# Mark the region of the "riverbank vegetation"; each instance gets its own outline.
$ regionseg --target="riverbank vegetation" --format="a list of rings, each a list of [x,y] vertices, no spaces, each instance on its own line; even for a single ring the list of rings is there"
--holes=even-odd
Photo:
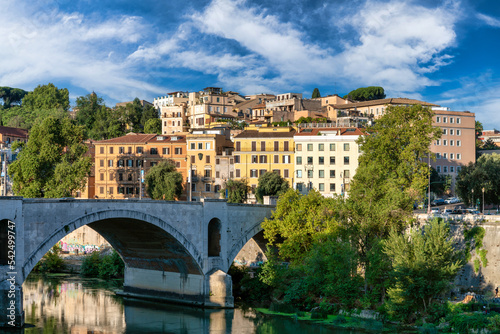
[[[65,265],[64,261],[60,255],[61,249],[60,245],[54,245],[42,258],[35,266],[33,269],[34,272],[44,273],[60,273],[65,269]]]
[[[124,278],[124,263],[118,253],[114,249],[111,254],[104,254],[101,252],[94,252],[86,256],[83,261],[81,267],[81,275],[84,277],[96,277],[105,279],[112,278]]]

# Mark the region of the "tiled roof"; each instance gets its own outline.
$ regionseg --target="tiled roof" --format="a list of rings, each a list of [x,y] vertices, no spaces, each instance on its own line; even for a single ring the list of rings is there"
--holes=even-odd
[[[21,137],[27,137],[28,135],[28,131],[24,129],[11,127],[0,126],[0,133],[4,135],[7,135]]]
[[[263,138],[261,139],[270,138],[293,138],[294,134],[296,133],[295,130],[284,132],[276,131],[278,132],[272,132],[252,130],[244,130],[244,131],[234,137],[235,139],[250,138]]]
[[[95,143],[96,145],[103,144],[145,144],[149,142],[154,140],[154,138],[158,135],[154,134],[143,134],[133,133],[131,132],[124,136],[114,138],[106,140],[96,141]]]
[[[423,106],[440,106],[438,105],[423,101],[413,99],[403,98],[385,98],[387,99],[382,99],[366,101],[353,103],[343,104],[336,104],[332,106],[337,109],[346,109],[358,107],[365,107],[379,105],[399,105],[403,104],[414,105],[419,104]]]
[[[294,135],[297,136],[314,136],[319,134],[320,133],[329,133],[341,131],[340,135],[342,136],[351,135],[365,135],[365,133],[362,129],[358,128],[342,128],[338,127],[336,128],[308,128],[300,129],[302,130]]]

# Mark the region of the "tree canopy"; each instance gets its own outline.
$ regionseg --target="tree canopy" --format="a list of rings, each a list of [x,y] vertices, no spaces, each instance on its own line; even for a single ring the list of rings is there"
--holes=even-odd
[[[3,108],[5,109],[10,108],[13,104],[17,105],[21,104],[21,102],[24,97],[28,92],[22,89],[9,87],[0,87],[0,98],[2,98],[3,102]]]
[[[255,196],[259,203],[263,203],[263,196],[278,196],[284,193],[288,190],[289,186],[288,182],[277,173],[273,172],[266,172],[260,176],[258,181],[258,185],[255,192]]]
[[[231,179],[226,182],[225,186],[222,190],[223,194],[227,192],[227,199],[228,203],[245,203],[247,199],[249,191],[249,186],[245,180],[233,180]]]
[[[92,162],[90,156],[84,156],[88,149],[83,142],[84,135],[81,127],[73,125],[68,118],[60,119],[50,116],[41,122],[34,125],[31,131],[27,144],[17,142],[13,145],[13,149],[21,148],[18,158],[9,167],[8,171],[13,180],[13,188],[16,195],[32,198],[43,197],[48,198],[69,197],[77,190],[81,190],[85,186],[86,178],[90,173]]]
[[[380,99],[384,99],[386,96],[383,88],[378,86],[370,86],[368,87],[364,87],[355,89],[345,96],[343,97],[345,98],[349,98],[356,101],[364,101]]]
[[[320,92],[318,88],[314,88],[312,95],[312,99],[318,98],[322,97],[321,96]]]
[[[50,83],[46,85],[39,85],[31,92],[30,92],[23,98],[22,103],[23,107],[30,111],[57,109],[68,111],[70,105],[69,100],[69,90],[65,88],[59,89],[54,84]]]
[[[174,161],[167,159],[169,160],[164,160],[157,165],[151,168],[147,174],[145,179],[147,192],[150,197],[157,200],[163,199],[172,201],[173,200],[179,199],[182,194],[183,188],[183,178],[181,173],[176,170]]]

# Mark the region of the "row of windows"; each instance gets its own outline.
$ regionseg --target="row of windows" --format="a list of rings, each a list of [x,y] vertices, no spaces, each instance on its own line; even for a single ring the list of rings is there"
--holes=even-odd
[[[344,170],[344,171],[340,173],[340,177],[346,179],[350,178],[350,171],[348,170]],[[307,178],[314,178],[314,170],[306,170]],[[325,178],[325,170],[318,170],[318,177],[321,178]],[[329,170],[329,177],[331,178],[335,178],[336,176],[336,171],[334,170]],[[296,170],[296,177],[298,178],[302,178],[303,176],[302,170]]]
[[[134,194],[139,195],[140,193],[140,188],[138,187],[116,187],[116,193],[119,194],[123,194],[132,195]],[[107,190],[107,194],[109,195],[113,195],[115,187],[108,187]],[[105,191],[105,187],[99,187],[99,193],[104,195]]]
[[[134,159],[130,159],[124,160],[125,159],[121,159],[116,162],[116,167],[127,167],[131,168],[134,167]],[[146,167],[146,165],[144,160],[135,160],[135,167]],[[156,161],[149,161],[149,166],[152,167],[156,166],[159,163]],[[110,159],[108,161],[108,167],[114,167],[114,160]],[[101,159],[99,163],[101,167],[105,167],[105,160]],[[176,162],[176,167],[179,168],[180,166],[180,162]]]
[[[459,153],[453,154],[455,153],[446,153],[440,154],[442,153],[436,153],[436,159],[447,159],[449,158],[451,160],[457,159],[455,160],[461,160],[461,154]]]
[[[317,150],[320,151],[324,151],[325,149],[325,144],[323,143],[318,143],[317,146]],[[336,143],[331,143],[327,146],[329,149],[329,151],[336,151]],[[310,143],[306,145],[307,152],[308,151],[313,151],[314,149],[314,145],[316,144]],[[350,151],[350,143],[344,143],[342,147],[343,147],[343,151]],[[296,144],[296,151],[302,151],[302,145],[304,144]]]
[[[456,168],[453,166],[443,166],[442,169],[441,169],[441,166],[436,166],[436,171],[439,173],[441,173],[441,170],[442,170],[443,173],[448,173],[448,169],[450,173],[458,173],[460,172],[461,168],[462,167],[458,166]]]
[[[300,192],[304,191],[307,187],[305,184],[301,183],[297,183],[297,190]],[[319,183],[318,186],[317,190],[321,192],[324,192],[325,190],[325,183]],[[336,192],[336,184],[334,183],[329,183],[329,191],[332,192]],[[343,187],[341,186],[340,188],[342,189]]]
[[[436,119],[436,123],[441,123],[442,120],[442,123],[448,123],[448,120],[450,124],[452,124],[456,122],[456,124],[461,124],[461,120],[459,117],[453,118],[455,117],[449,117],[445,116],[441,117],[442,116],[437,116]]]
[[[455,140],[457,141],[444,139],[442,140],[438,140],[436,141],[436,145],[438,146],[442,145],[443,146],[448,146],[449,143],[449,146],[461,146],[461,141],[459,140]]]
[[[260,151],[266,151],[266,147],[270,146],[265,144],[269,143],[265,141],[264,141],[260,141]],[[274,141],[273,144],[273,150],[276,151],[280,151],[279,146],[280,141]],[[241,142],[236,140],[235,145],[235,151],[241,151]],[[252,140],[251,145],[251,151],[257,151],[257,142]],[[284,140],[283,145],[283,150],[285,151],[289,151],[289,142]]]
[[[315,164],[313,157],[307,157],[306,159],[307,165],[310,165]],[[325,163],[325,157],[320,156],[318,159],[317,164],[320,165],[324,165]],[[330,156],[329,159],[329,164],[331,165],[335,165],[336,163],[336,157],[334,156]],[[296,165],[302,165],[303,161],[302,156],[297,156],[296,159]],[[343,159],[344,165],[349,165],[350,163],[350,157],[346,155]]]
[[[118,154],[132,154],[132,147],[128,147],[128,149],[126,153],[125,151],[125,147],[119,147]],[[174,151],[176,155],[181,155],[182,153],[182,147],[175,147]],[[168,147],[164,147],[163,146],[162,151],[163,155],[170,154],[170,148]],[[157,155],[158,153],[158,148],[151,148],[149,153],[152,155]],[[136,154],[141,154],[145,153],[145,152],[142,147],[136,147]],[[114,147],[109,147],[109,154],[114,154]],[[104,154],[104,147],[100,147],[100,154]]]
[[[453,135],[460,136],[461,134],[461,130],[459,129],[444,129],[443,127],[442,132],[442,134],[445,135]]]
[[[203,143],[199,142],[201,143],[190,143],[190,149],[193,150],[202,150],[204,149],[203,146],[204,146]],[[206,142],[205,144],[205,150],[210,150],[211,148],[211,144],[210,142]]]

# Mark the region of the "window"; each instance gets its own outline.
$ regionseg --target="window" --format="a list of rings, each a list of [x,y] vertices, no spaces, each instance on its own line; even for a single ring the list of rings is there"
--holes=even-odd
[[[290,155],[283,155],[282,162],[286,164],[290,163]]]
[[[456,155],[456,159],[459,160],[461,159],[461,154],[457,153]],[[458,168],[457,171],[458,173]]]
[[[220,158],[216,158],[215,164],[218,165],[220,164]]]
[[[220,172],[218,171],[216,171],[216,175],[215,176],[216,178],[220,178]]]
[[[193,192],[196,191],[196,183],[191,183],[191,189]]]
[[[436,166],[436,170],[439,174],[441,171],[441,166]]]
[[[235,155],[234,158],[234,163],[240,163],[240,155]]]
[[[335,158],[336,157],[332,156],[330,158],[330,165],[335,165]]]
[[[143,160],[137,160],[136,163],[136,167],[142,167],[143,165]]]
[[[440,153],[436,153],[436,159],[441,159],[441,154]]]
[[[240,169],[236,169],[235,172],[236,172],[235,175],[236,173],[236,178],[239,178],[240,176]]]
[[[250,177],[253,178],[257,178],[258,176],[257,170],[256,169],[252,169],[251,171],[250,169]]]
[[[127,177],[127,181],[132,181],[132,174],[128,174]]]
[[[279,163],[279,155],[274,155],[274,163]]]
[[[206,162],[207,164],[210,163],[210,156],[208,155],[206,155]]]
[[[211,148],[211,143],[209,142],[207,143],[205,143],[205,148],[206,150],[210,150]]]
[[[119,147],[119,154],[124,154],[124,147]]]
[[[256,143],[257,142],[253,141],[251,143],[251,149],[252,151],[256,151]]]
[[[284,169],[284,172],[283,177],[285,178],[289,178],[289,170],[288,169]]]
[[[454,173],[454,166],[450,166],[450,172],[453,173]]]
[[[104,154],[104,147],[100,147],[100,154]]]
[[[128,147],[128,152],[127,150],[128,154],[130,154],[132,153],[132,147]]]
[[[456,167],[456,172],[459,173],[461,169],[461,167],[459,166]]]
[[[460,124],[461,123],[461,119],[459,118],[457,118],[456,121],[457,124]]]
[[[235,172],[231,171],[230,172],[229,178],[232,179],[234,178],[234,173]]]
[[[302,170],[297,170],[296,173],[297,178],[302,178]]]
[[[117,187],[117,190],[118,194],[124,194],[125,192],[125,188],[123,187]]]
[[[109,148],[109,153],[112,154],[113,154],[114,148],[112,147]]]
[[[100,167],[104,167],[104,161],[102,158],[100,161]]]
[[[442,129],[442,133],[445,135],[447,135],[447,129]]]
[[[348,170],[344,170],[344,172],[343,176],[345,179],[349,179],[350,177],[350,171]]]
[[[195,143],[191,143],[190,145],[190,149],[193,150],[197,149],[196,148],[196,144]]]
[[[162,147],[162,153],[165,155],[169,155],[170,153],[170,149],[168,147],[164,147],[163,149]]]
[[[238,151],[241,151],[241,143],[242,142],[238,141],[236,143],[236,149],[234,150]]]
[[[104,194],[104,187],[100,187],[100,194]]]
[[[289,143],[290,142],[286,141],[284,143],[284,151],[289,151]]]
[[[331,151],[335,151],[336,150],[336,146],[335,143],[331,143],[329,146],[329,150]]]
[[[150,150],[150,154],[153,155],[157,155],[158,153],[158,152],[157,148],[151,148]]]
[[[450,117],[450,123],[454,123],[454,118],[452,117]]]
[[[335,170],[330,170],[330,178],[335,178]]]
[[[453,135],[454,134],[454,130],[452,129],[449,130],[450,135]]]
[[[211,184],[205,184],[205,192],[210,192],[211,190]]]
[[[318,161],[320,165],[324,165],[324,157],[320,156],[318,159]]]
[[[324,183],[319,183],[318,187],[319,191],[324,191]]]
[[[302,144],[297,144],[296,147],[296,151],[301,151],[302,149]]]
[[[450,159],[454,159],[454,154],[452,153],[450,153]]]
[[[123,181],[123,175],[124,174],[120,173],[118,175],[118,181]]]
[[[330,192],[335,192],[335,183],[330,183]]]
[[[446,173],[448,172],[448,170],[447,166],[443,166],[443,172]]]
[[[454,146],[454,140],[450,140],[450,146]]]
[[[313,149],[313,144],[307,144],[307,151],[312,151]]]
[[[447,123],[447,117],[443,117],[443,123]]]
[[[443,140],[443,145],[446,146],[447,146],[447,140]]]
[[[457,129],[456,131],[456,135],[459,136],[461,135],[461,130]]]
[[[347,156],[348,157],[344,157],[344,165],[349,165],[349,157]]]
[[[297,156],[296,159],[296,163],[297,165],[301,165],[302,163],[302,157],[301,156]]]
[[[261,151],[265,151],[266,147],[266,145],[265,141],[262,141],[261,144]]]
[[[151,161],[150,163],[150,167],[153,167],[159,164],[158,163],[157,161]]]
[[[118,161],[118,166],[116,167],[124,167],[124,161],[125,160],[121,159],[119,160]]]
[[[100,181],[104,181],[104,173],[100,173]]]
[[[175,149],[175,154],[178,155],[182,155],[182,148],[178,147],[176,148]]]
[[[211,176],[211,170],[207,169],[208,170],[204,170],[204,177],[206,178],[210,178]]]
[[[319,170],[319,178],[324,178],[324,170]]]
[[[308,165],[312,165],[313,163],[313,157],[307,157],[307,163]]]
[[[267,163],[267,155],[260,155],[259,158],[259,163]]]
[[[447,153],[444,153],[443,156],[444,159],[447,159],[448,157]]]
[[[108,188],[109,194],[111,194],[112,195],[114,191],[114,187],[110,187]]]
[[[251,162],[253,163],[257,163],[258,162],[257,157],[257,155],[252,155],[251,158]]]
[[[440,140],[436,140],[436,145],[441,145],[441,141]]]
[[[278,141],[274,141],[274,151],[279,151],[279,142]]]
[[[461,141],[459,140],[456,141],[456,146],[461,146]]]
[[[203,150],[203,143],[198,143],[198,150]]]
[[[302,191],[303,184],[301,183],[297,183],[297,189],[299,192],[303,192]]]
[[[324,151],[324,144],[318,144],[318,150],[320,151]]]
[[[436,122],[439,123],[440,121],[440,117],[438,117],[440,116],[436,117]]]
[[[195,164],[196,162],[196,158],[193,154],[190,158],[190,160],[191,164]]]
[[[344,151],[349,151],[350,149],[350,144],[348,143],[344,143],[343,147],[344,149]]]
[[[137,147],[136,150],[137,154],[142,154],[143,152],[143,147]]]
[[[127,162],[127,167],[133,167],[133,161],[134,163],[133,159],[128,159]]]
[[[313,170],[307,170],[307,177],[309,178],[313,178]]]

